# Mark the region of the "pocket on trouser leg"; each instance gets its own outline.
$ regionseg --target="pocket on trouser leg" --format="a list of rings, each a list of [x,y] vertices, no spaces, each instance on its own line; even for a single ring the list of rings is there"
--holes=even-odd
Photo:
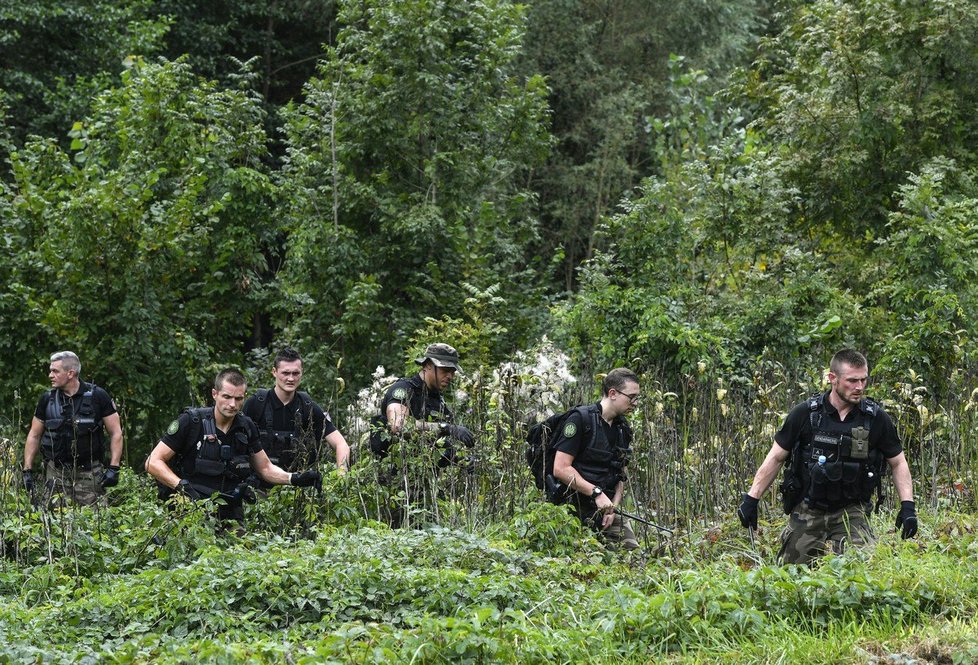
[[[825,534],[821,528],[817,528],[813,521],[801,519],[797,512],[792,514],[788,524],[780,535],[781,545],[778,555],[778,561],[784,564],[794,563],[799,564],[808,564],[825,553]]]

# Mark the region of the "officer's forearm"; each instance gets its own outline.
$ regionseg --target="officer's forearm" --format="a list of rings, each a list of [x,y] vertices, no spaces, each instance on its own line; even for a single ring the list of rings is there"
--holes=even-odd
[[[905,457],[901,454],[901,459],[895,464],[891,465],[891,469],[895,488],[901,501],[913,501],[913,496],[912,479],[910,469]]]
[[[748,493],[751,496],[758,499],[762,498],[764,494],[773,482],[777,475],[783,463],[783,461],[769,455],[758,469],[756,473]]]
[[[180,481],[180,477],[175,474],[166,462],[161,459],[155,457],[151,454],[145,465],[146,471],[156,480],[165,486],[171,489],[176,489]]]
[[[110,465],[115,466],[120,466],[123,452],[123,435],[121,431],[113,432],[110,443]]]
[[[40,437],[34,436],[29,434],[25,442],[24,459],[23,469],[31,469],[33,466],[34,460],[39,449]]]

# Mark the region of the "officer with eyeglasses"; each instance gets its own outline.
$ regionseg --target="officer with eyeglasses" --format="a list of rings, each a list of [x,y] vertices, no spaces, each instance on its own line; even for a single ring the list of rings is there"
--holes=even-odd
[[[600,401],[582,410],[574,410],[564,421],[554,445],[556,451],[553,466],[553,477],[566,488],[567,502],[573,506],[582,522],[595,530],[610,545],[628,550],[638,549],[639,545],[631,528],[625,519],[614,510],[622,503],[626,478],[625,470],[631,453],[632,432],[625,417],[635,408],[640,397],[639,379],[635,373],[625,368],[616,368],[607,374],[602,383],[602,397]]]

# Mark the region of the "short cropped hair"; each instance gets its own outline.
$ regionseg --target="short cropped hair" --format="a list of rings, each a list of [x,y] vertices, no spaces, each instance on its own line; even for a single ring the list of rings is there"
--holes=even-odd
[[[607,396],[612,388],[619,391],[629,382],[639,383],[639,378],[632,370],[625,368],[615,368],[608,373],[602,382],[602,395]]]
[[[74,370],[76,374],[80,374],[81,366],[80,359],[74,352],[68,351],[60,351],[50,355],[50,361],[51,363],[60,361],[64,370]]]
[[[282,362],[289,362],[302,361],[300,354],[294,349],[290,347],[285,347],[278,351],[274,359],[274,367],[277,369]]]
[[[239,369],[232,367],[221,370],[215,379],[214,386],[214,390],[220,390],[225,382],[237,387],[246,385],[247,381],[243,373]]]
[[[840,374],[843,365],[847,365],[853,368],[863,368],[869,366],[866,357],[861,353],[853,349],[842,349],[835,354],[830,363],[830,371],[834,374]]]

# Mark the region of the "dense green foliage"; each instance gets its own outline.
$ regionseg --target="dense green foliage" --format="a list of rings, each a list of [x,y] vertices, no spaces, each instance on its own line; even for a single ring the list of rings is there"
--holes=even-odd
[[[977,660],[974,517],[976,485],[978,248],[978,6],[970,0],[771,0],[534,0],[367,0],[255,2],[38,0],[0,3],[0,389],[7,397],[0,425],[0,662],[104,660],[110,662],[360,662],[725,661],[858,662],[904,650],[923,660]],[[206,401],[210,379],[221,365],[242,364],[253,386],[266,383],[270,351],[294,343],[306,358],[305,387],[331,411],[357,453],[384,384],[434,338],[459,346],[465,370],[451,404],[480,439],[463,466],[435,474],[433,454],[395,450],[404,475],[359,454],[352,477],[330,476],[321,496],[281,489],[248,513],[254,531],[241,537],[215,529],[203,508],[160,509],[145,478],[127,469],[109,508],[38,513],[18,488],[18,460],[49,352],[69,348],[81,355],[84,377],[108,388],[120,407],[133,469],[181,406]],[[790,404],[818,388],[829,353],[845,344],[868,352],[876,381],[873,391],[896,419],[917,484],[925,535],[916,543],[897,543],[886,514],[875,523],[883,541],[875,553],[830,559],[816,570],[775,569],[776,531],[768,521],[754,547],[732,526],[731,509]],[[643,377],[628,505],[676,530],[673,539],[642,530],[645,551],[629,559],[608,553],[561,510],[539,505],[521,461],[525,424],[565,405],[593,399],[593,375],[626,363]],[[572,356],[555,363],[551,341]]]
[[[363,488],[342,478],[331,478],[323,498],[303,497],[290,488],[275,491],[248,516],[257,525],[246,535],[215,531],[204,510],[182,505],[170,513],[154,503],[146,483],[129,478],[112,495],[123,500],[113,507],[41,514],[21,505],[2,516],[3,557],[0,561],[0,656],[4,662],[74,662],[81,658],[120,663],[239,662],[569,662],[573,661],[774,662],[779,659],[811,663],[862,662],[866,651],[880,655],[900,651],[941,662],[969,662],[978,655],[974,620],[978,589],[973,570],[978,552],[974,518],[951,513],[926,513],[929,537],[919,543],[900,543],[880,519],[875,527],[886,534],[873,554],[831,558],[815,569],[772,566],[776,529],[762,528],[755,550],[730,528],[694,526],[667,540],[647,535],[647,553],[622,559],[603,550],[564,509],[541,503],[477,535],[446,527],[395,530],[357,516]],[[342,507],[305,537],[309,515],[327,506]]]

